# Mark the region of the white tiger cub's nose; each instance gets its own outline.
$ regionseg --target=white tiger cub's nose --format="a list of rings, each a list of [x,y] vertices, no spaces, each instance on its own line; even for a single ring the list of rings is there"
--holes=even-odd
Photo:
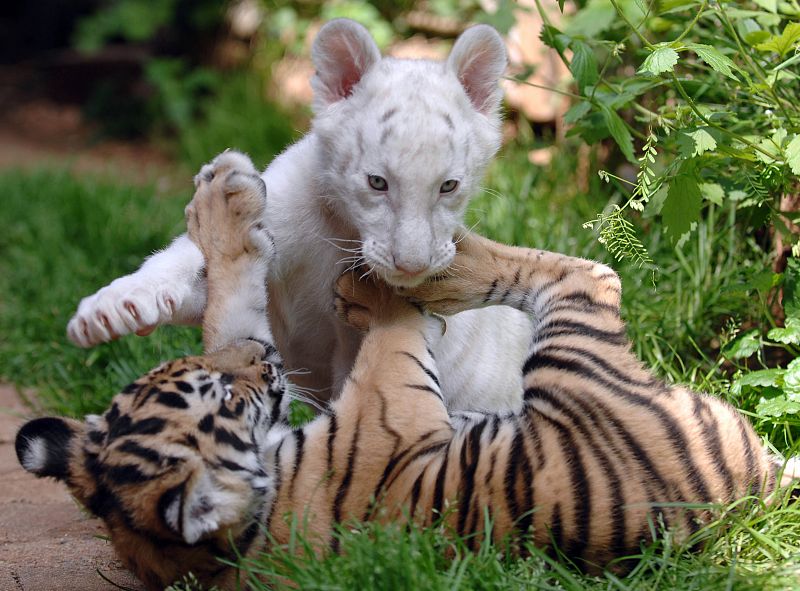
[[[395,261],[395,267],[397,271],[410,278],[416,277],[420,275],[428,268],[428,264],[418,263],[408,263],[400,264]]]

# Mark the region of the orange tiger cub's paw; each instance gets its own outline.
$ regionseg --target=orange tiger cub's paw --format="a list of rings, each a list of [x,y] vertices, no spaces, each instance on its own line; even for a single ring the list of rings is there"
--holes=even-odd
[[[228,151],[216,157],[211,163],[204,166],[195,178],[196,192],[185,213],[189,236],[202,251],[206,260],[216,257],[232,259],[246,255],[261,256],[270,259],[274,253],[271,238],[264,228],[263,223],[266,201],[266,189],[263,181],[247,156],[238,152]]]
[[[455,258],[449,267],[440,273],[429,278],[417,287],[398,289],[399,293],[422,305],[427,311],[445,316],[452,315],[468,310],[486,306],[486,295],[495,279],[502,270],[501,261],[494,253],[503,246],[472,233],[464,233],[458,239],[456,246],[457,250]]]
[[[393,289],[382,281],[371,277],[360,279],[360,271],[353,271],[342,274],[336,281],[334,291],[335,298],[334,303],[335,309],[340,319],[359,330],[365,332],[376,325],[389,323],[400,319],[410,313],[419,314],[419,310],[402,297],[394,293]]]

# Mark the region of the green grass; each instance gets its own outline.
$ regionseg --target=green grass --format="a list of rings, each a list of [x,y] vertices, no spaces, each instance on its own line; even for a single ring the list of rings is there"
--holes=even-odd
[[[582,574],[563,557],[556,557],[535,547],[525,547],[523,557],[504,551],[505,545],[483,541],[475,552],[467,549],[468,540],[440,527],[424,529],[393,524],[363,523],[340,527],[335,534],[340,541],[341,553],[318,555],[294,520],[292,542],[283,546],[272,546],[269,553],[240,562],[244,579],[256,591],[271,589],[344,590],[356,589],[448,591],[506,589],[653,591],[658,589],[687,591],[760,590],[800,589],[800,513],[794,501],[782,501],[768,508],[750,499],[727,508],[715,508],[717,519],[687,541],[676,542],[667,533],[632,557],[635,566],[625,577],[608,572],[595,577]],[[197,584],[174,587],[175,591],[201,589]]]
[[[191,195],[191,181],[187,178],[185,195],[155,198],[152,188],[133,187],[90,179],[77,180],[65,172],[45,171],[34,173],[10,172],[0,174],[0,185],[3,190],[3,214],[0,218],[0,376],[6,381],[36,389],[38,402],[51,412],[75,416],[103,410],[117,391],[160,361],[200,350],[198,330],[165,326],[146,339],[131,337],[87,351],[75,347],[66,339],[65,328],[81,297],[89,294],[121,274],[132,272],[146,255],[168,243],[170,237],[182,231],[183,208]]]
[[[183,230],[182,211],[191,193],[190,180],[179,195],[154,197],[154,190],[51,171],[0,173],[4,210],[0,220],[0,378],[37,390],[37,400],[50,412],[75,416],[101,411],[119,388],[162,360],[200,350],[199,333],[195,329],[163,327],[146,339],[131,337],[84,352],[66,340],[65,327],[81,296],[89,294],[115,277],[135,269],[143,257]],[[465,540],[443,534],[439,528],[407,530],[393,525],[360,524],[340,530],[342,554],[317,556],[306,547],[299,531],[293,547],[281,548],[244,565],[246,573],[265,575],[270,588],[337,589],[696,589],[800,589],[800,508],[784,501],[766,509],[751,505],[737,510],[721,511],[719,521],[702,532],[705,543],[700,552],[691,552],[686,545],[659,542],[643,550],[640,565],[627,577],[581,575],[565,561],[554,559],[532,548],[526,558],[516,558],[487,543],[474,553],[465,550]],[[728,377],[717,358],[716,341],[729,320],[759,324],[762,304],[746,288],[765,267],[767,257],[737,229],[735,210],[714,211],[685,244],[676,250],[654,229],[642,236],[660,270],[654,286],[651,270],[615,263],[623,278],[625,313],[638,354],[665,379],[685,382],[728,399]],[[567,187],[576,163],[570,158],[556,159],[548,170],[530,166],[522,150],[505,151],[487,178],[487,190],[473,202],[469,219],[481,231],[499,240],[551,249],[610,262],[607,252],[581,224],[611,202],[604,185],[592,185],[589,197]],[[755,425],[781,451],[797,450],[796,426],[756,418]],[[757,402],[750,395],[732,401],[751,413]]]

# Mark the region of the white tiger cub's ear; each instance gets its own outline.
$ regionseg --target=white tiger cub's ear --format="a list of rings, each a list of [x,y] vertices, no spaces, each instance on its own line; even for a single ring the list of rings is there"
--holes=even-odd
[[[200,467],[185,482],[165,495],[160,506],[163,519],[169,527],[189,544],[193,544],[207,534],[216,532],[223,527],[239,522],[249,499],[239,491],[229,489],[225,484],[218,482],[210,470]]]
[[[353,88],[370,68],[381,59],[380,51],[367,30],[360,24],[349,19],[335,19],[322,26],[312,46],[312,58],[316,71],[311,83],[314,93],[314,110],[319,111],[331,104],[348,97],[351,93]]]
[[[495,29],[487,25],[476,25],[466,30],[457,40],[447,60],[447,64],[456,74],[476,110],[486,115],[494,114],[500,104],[501,94],[499,80],[507,66],[507,56],[503,40]]]

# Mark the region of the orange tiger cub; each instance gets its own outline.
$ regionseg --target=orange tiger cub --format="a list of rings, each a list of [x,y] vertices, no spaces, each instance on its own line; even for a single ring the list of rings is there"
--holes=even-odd
[[[701,512],[676,507],[674,503],[727,502],[746,494],[769,495],[778,485],[781,464],[764,449],[752,428],[733,408],[717,399],[666,386],[644,370],[630,351],[619,312],[620,283],[606,266],[549,252],[506,247],[470,234],[461,241],[453,270],[399,297],[385,286],[344,275],[336,284],[335,306],[341,318],[367,333],[341,396],[326,412],[301,429],[291,429],[286,422],[288,402],[292,395],[266,321],[263,282],[273,253],[270,238],[258,224],[266,197],[263,185],[244,156],[227,152],[201,171],[187,217],[190,234],[207,261],[209,295],[204,323],[206,355],[167,362],[118,393],[106,414],[85,419],[41,418],[27,423],[17,435],[16,448],[21,464],[36,475],[60,478],[83,504],[106,522],[117,552],[149,589],[160,589],[191,571],[206,585],[234,589],[237,572],[217,559],[268,551],[264,525],[278,544],[288,541],[287,512],[303,516],[321,549],[333,544],[333,525],[351,519],[414,520],[425,526],[443,514],[457,533],[481,533],[486,510],[494,522],[493,537],[527,537],[544,548],[554,542],[587,571],[596,571],[615,558],[634,552],[649,538],[648,520],[661,518],[670,527],[693,531],[706,516]],[[531,313],[535,336],[524,364],[525,406],[519,414],[446,413],[431,345],[440,328],[422,309],[444,314],[500,303]],[[794,462],[783,474],[783,484],[800,475]]]

